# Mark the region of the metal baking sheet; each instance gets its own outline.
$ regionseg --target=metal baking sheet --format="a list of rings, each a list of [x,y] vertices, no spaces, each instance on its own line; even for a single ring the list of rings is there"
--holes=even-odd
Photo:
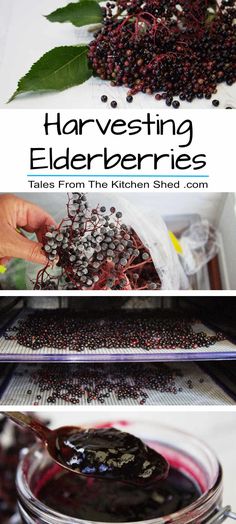
[[[210,376],[195,363],[180,363],[176,366],[171,362],[168,367],[180,370],[182,375],[175,378],[176,387],[183,389],[176,394],[167,392],[162,393],[148,389],[148,388],[142,390],[149,395],[145,405],[232,405],[236,403]],[[35,386],[32,377],[33,373],[44,365],[37,364],[18,364],[9,378],[9,382],[1,396],[0,403],[2,406],[11,405],[42,405],[51,406],[47,403],[47,399],[52,393],[52,391],[41,392],[39,386]],[[130,399],[118,400],[117,396],[112,393],[109,398],[105,399],[105,405],[139,405],[139,400]],[[104,365],[103,376],[112,379],[112,375],[110,374],[109,365]],[[53,406],[58,405],[63,406],[71,404],[60,399]],[[52,375],[55,373],[55,366],[60,366],[60,364],[50,364]],[[80,400],[80,405],[88,405],[86,396]],[[89,406],[101,405],[99,401],[92,401]],[[191,380],[193,386],[191,390],[188,386],[188,380]],[[158,366],[158,364],[146,364],[149,366]],[[132,386],[132,373],[129,380]],[[41,396],[40,400],[37,399],[37,395]],[[68,364],[68,377],[69,375],[69,366]],[[26,392],[30,390],[30,395]],[[88,366],[85,363],[83,367]]]
[[[143,348],[98,348],[94,350],[87,349],[82,352],[69,351],[69,349],[61,350],[54,348],[45,348],[35,351],[20,345],[15,341],[5,339],[0,331],[0,362],[6,361],[23,362],[32,362],[51,361],[58,362],[62,361],[85,362],[115,362],[128,361],[153,362],[157,361],[162,362],[170,361],[199,360],[236,359],[236,344],[229,340],[220,341],[209,347],[204,347],[196,349],[159,349],[161,350],[152,349],[147,351]],[[216,333],[207,326],[199,322],[192,326],[194,331],[203,331],[210,335]],[[18,322],[26,317],[30,312],[26,310],[22,310],[11,323],[11,327],[17,327]]]

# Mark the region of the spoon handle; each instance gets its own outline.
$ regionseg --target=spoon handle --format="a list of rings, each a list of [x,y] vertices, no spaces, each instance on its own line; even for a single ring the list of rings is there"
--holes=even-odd
[[[47,440],[51,432],[51,430],[46,427],[46,426],[42,424],[37,420],[36,420],[31,416],[25,413],[19,412],[12,412],[14,411],[7,412],[3,411],[5,412],[0,412],[5,416],[6,416],[11,420],[17,424],[17,425],[32,431],[36,434],[37,437],[44,441]]]

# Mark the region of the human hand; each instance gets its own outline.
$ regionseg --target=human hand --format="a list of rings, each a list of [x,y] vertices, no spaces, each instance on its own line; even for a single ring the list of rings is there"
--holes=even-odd
[[[5,264],[11,257],[20,258],[38,264],[46,265],[49,262],[42,250],[42,236],[45,230],[45,226],[55,225],[55,222],[51,216],[39,207],[13,195],[9,194],[0,195],[0,264]],[[36,234],[38,243],[28,239],[23,235],[16,231],[18,227],[28,232]]]

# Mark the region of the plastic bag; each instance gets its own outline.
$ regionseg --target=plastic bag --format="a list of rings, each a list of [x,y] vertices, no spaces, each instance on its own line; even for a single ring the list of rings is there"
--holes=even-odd
[[[161,282],[161,289],[189,289],[189,283],[170,239],[167,228],[163,220],[157,212],[154,223],[147,220],[135,205],[131,204],[129,200],[120,194],[108,193],[104,194],[100,193],[87,193],[88,205],[94,208],[99,204],[108,207],[115,206],[117,210],[121,211],[123,215],[123,220],[128,226],[132,227],[151,254],[154,265]],[[58,223],[66,214],[66,207],[67,199],[65,195],[57,195],[57,205],[54,204],[50,211]],[[32,264],[28,264],[27,271],[27,287],[32,287],[32,281],[35,281],[36,276],[40,267]]]
[[[202,220],[192,225],[184,231],[179,240],[182,250],[181,260],[183,265],[184,270],[187,275],[192,275],[196,273],[213,258],[215,257],[219,250],[220,246],[220,241],[219,234],[215,228],[209,224],[208,220]]]

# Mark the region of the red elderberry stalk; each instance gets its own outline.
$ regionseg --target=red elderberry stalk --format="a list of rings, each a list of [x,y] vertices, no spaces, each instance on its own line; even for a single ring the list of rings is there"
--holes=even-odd
[[[62,220],[58,227],[50,227],[45,233],[43,239],[43,248],[48,258],[48,264],[38,272],[35,283],[34,288],[39,289],[98,290],[120,289],[125,290],[134,290],[156,289],[160,288],[161,284],[150,254],[134,230],[121,221],[122,213],[113,207],[107,212],[105,206],[98,206],[94,209],[89,208],[86,195],[81,193],[75,193],[68,197],[67,212],[67,217]]]

